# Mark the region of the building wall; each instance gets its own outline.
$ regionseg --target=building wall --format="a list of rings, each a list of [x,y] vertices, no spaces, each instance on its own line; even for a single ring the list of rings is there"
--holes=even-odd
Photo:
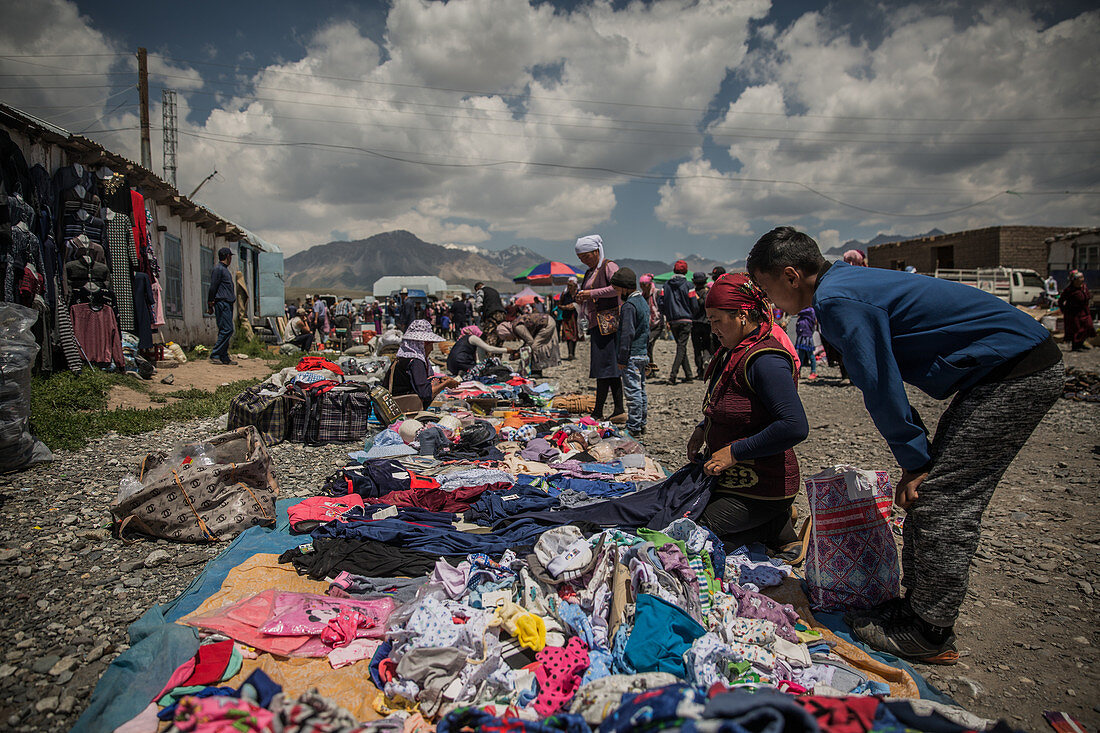
[[[164,205],[155,205],[153,214],[154,222],[151,234],[157,256],[163,271],[166,260],[165,250],[166,234],[178,237],[181,241],[183,282],[182,295],[182,317],[166,317],[166,324],[159,329],[165,341],[175,341],[186,347],[200,344],[213,345],[217,334],[217,328],[213,317],[206,316],[206,294],[203,290],[204,273],[202,264],[201,247],[210,247],[216,253],[219,248],[226,245],[224,239],[216,237],[194,223],[172,215],[168,207]],[[235,273],[238,258],[234,257],[230,273]],[[162,289],[167,283],[162,282]]]
[[[871,246],[868,251],[869,266],[891,269],[898,263],[916,267],[919,273],[932,274],[937,268],[937,255],[942,252],[941,247],[951,247],[953,268],[968,269],[998,266],[1033,269],[1044,276],[1047,272],[1047,246],[1044,239],[1074,229],[1067,227],[999,226]]]

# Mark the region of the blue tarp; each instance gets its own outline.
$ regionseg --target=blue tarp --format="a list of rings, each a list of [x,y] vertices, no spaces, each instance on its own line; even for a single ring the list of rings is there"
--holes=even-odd
[[[194,656],[198,648],[198,635],[194,629],[173,622],[198,608],[204,600],[219,590],[230,570],[258,553],[280,553],[308,541],[308,537],[290,535],[287,508],[302,499],[281,499],[276,504],[277,522],[274,528],[253,527],[242,533],[208,564],[179,597],[169,603],[153,607],[129,627],[130,647],[111,662],[93,691],[89,705],[71,730],[75,733],[108,733],[138,715],[161,689],[175,669]]]

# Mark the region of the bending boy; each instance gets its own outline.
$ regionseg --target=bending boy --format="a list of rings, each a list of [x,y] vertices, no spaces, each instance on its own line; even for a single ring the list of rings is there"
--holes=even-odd
[[[906,597],[846,616],[855,636],[876,649],[922,662],[952,664],[958,661],[954,625],[967,588],[970,562],[979,542],[982,516],[1002,475],[1041,420],[1063,392],[1064,369],[1061,353],[1045,328],[996,297],[970,286],[902,272],[825,262],[814,239],[789,227],[778,227],[762,237],[749,254],[747,268],[775,304],[790,315],[813,306],[823,338],[841,351],[851,382],[862,390],[867,409],[903,471],[894,500],[907,511],[902,559]],[[906,382],[937,399],[955,398],[942,416],[932,442],[920,418],[906,397]]]

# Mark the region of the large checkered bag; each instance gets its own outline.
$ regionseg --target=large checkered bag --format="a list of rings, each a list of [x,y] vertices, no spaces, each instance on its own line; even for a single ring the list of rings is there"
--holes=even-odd
[[[865,471],[849,466],[835,466],[805,480],[812,522],[805,567],[811,605],[815,610],[836,611],[868,608],[900,595],[900,572],[897,546],[888,522],[893,496],[888,474],[883,471]]]

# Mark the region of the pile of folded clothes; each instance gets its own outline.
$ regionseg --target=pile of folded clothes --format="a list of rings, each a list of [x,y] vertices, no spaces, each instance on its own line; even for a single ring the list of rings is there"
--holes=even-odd
[[[456,397],[444,411],[418,414],[378,432],[313,495],[288,508],[290,531],[303,535],[270,565],[278,581],[191,613],[178,622],[199,630],[203,644],[143,715],[170,722],[174,730],[266,730],[293,731],[736,731],[940,731],[987,730],[993,724],[953,707],[920,699],[914,677],[865,654],[816,623],[791,567],[751,546],[728,550],[712,532],[694,522],[709,499],[712,479],[691,464],[669,475],[621,428],[547,409],[497,409],[481,415],[460,406]],[[283,693],[289,678],[304,671],[346,680],[354,692],[328,698],[310,687]],[[234,655],[255,659],[228,686]]]

